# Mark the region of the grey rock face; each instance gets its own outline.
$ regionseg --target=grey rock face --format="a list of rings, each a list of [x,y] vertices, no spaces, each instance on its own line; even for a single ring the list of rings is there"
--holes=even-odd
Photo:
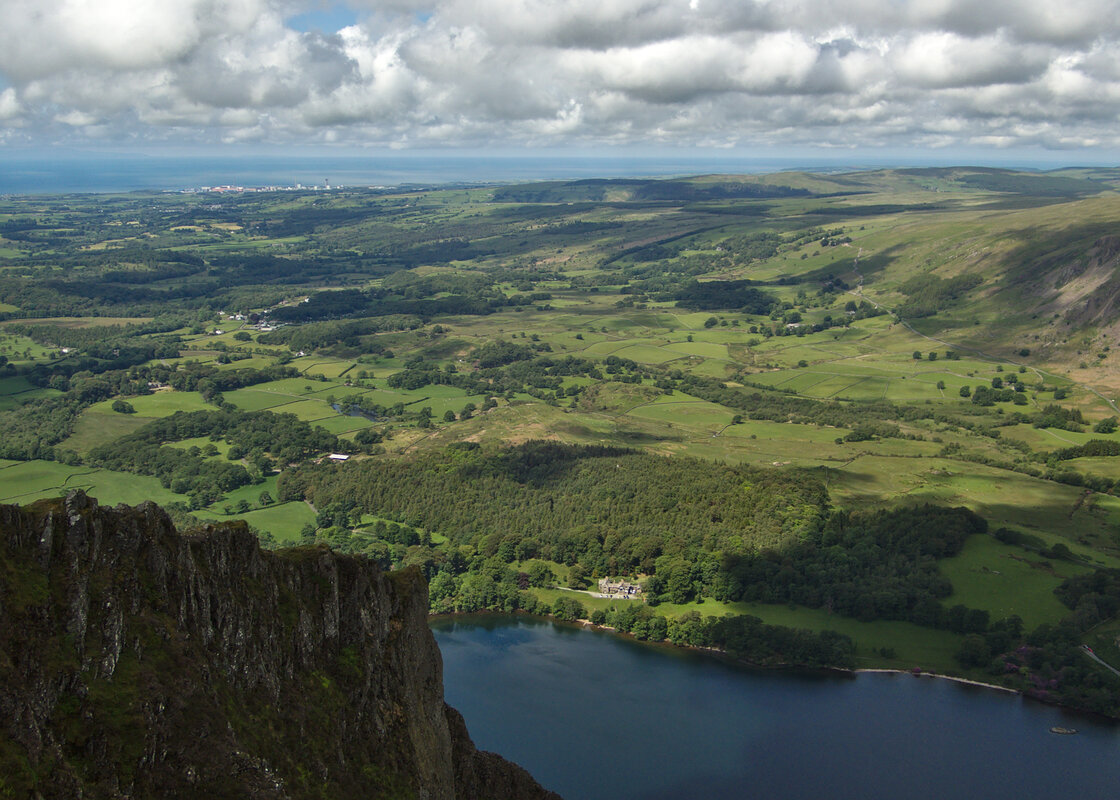
[[[298,798],[302,797],[555,798],[516,765],[475,749],[458,714],[443,703],[442,658],[427,625],[427,587],[418,570],[383,573],[372,561],[316,547],[264,552],[243,523],[213,525],[193,534],[179,534],[163,511],[153,504],[107,509],[80,493],[25,509],[0,505],[0,787],[18,796],[114,798],[169,797]]]

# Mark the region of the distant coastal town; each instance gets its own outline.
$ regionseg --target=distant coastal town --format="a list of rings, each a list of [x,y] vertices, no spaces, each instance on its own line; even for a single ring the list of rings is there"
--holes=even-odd
[[[184,189],[181,193],[188,194],[217,193],[221,194],[236,193],[252,193],[298,191],[332,191],[341,190],[348,187],[341,185],[332,186],[328,179],[321,185],[306,185],[299,183],[284,186],[280,185],[273,185],[250,187],[228,184],[224,185],[206,186]],[[387,187],[374,186],[369,188],[378,189]]]

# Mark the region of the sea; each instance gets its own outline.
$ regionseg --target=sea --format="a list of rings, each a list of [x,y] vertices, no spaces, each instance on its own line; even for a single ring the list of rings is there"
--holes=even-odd
[[[383,188],[458,185],[495,185],[543,180],[572,180],[590,178],[651,178],[711,174],[759,174],[793,170],[839,172],[902,165],[866,159],[822,158],[771,158],[736,155],[697,155],[688,151],[676,156],[633,156],[513,155],[507,156],[386,154],[362,157],[259,155],[170,156],[70,153],[55,155],[30,155],[0,150],[0,195],[28,195],[80,193],[122,193],[142,191],[188,191],[206,187],[284,187]],[[906,164],[922,166],[925,162],[911,158]]]

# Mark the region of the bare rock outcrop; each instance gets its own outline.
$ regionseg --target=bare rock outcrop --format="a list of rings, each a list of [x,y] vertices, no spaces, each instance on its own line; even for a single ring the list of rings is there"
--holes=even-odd
[[[72,798],[212,797],[263,798],[341,797],[488,798],[555,798],[519,767],[473,747],[460,716],[444,704],[441,656],[427,625],[427,587],[418,571],[383,572],[371,561],[317,547],[262,552],[252,534],[239,523],[209,526],[200,532],[180,535],[164,512],[153,504],[108,509],[80,493],[29,507],[0,506],[0,794],[17,797]]]

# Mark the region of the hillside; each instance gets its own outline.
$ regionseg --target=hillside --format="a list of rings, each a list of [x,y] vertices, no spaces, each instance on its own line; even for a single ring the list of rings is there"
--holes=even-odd
[[[655,633],[674,641],[673,621],[692,612],[754,616],[768,624],[850,636],[856,666],[1001,672],[1000,662],[962,664],[959,631],[940,612],[914,617],[919,597],[898,606],[843,591],[848,600],[770,591],[752,550],[791,553],[849,514],[869,538],[880,521],[905,529],[909,514],[974,513],[990,527],[952,552],[938,548],[938,604],[988,613],[991,625],[1018,616],[1025,630],[1059,623],[1077,609],[1054,591],[1083,572],[1120,567],[1120,197],[1116,170],[1083,168],[1043,172],[953,167],[578,181],[401,189],[0,198],[0,501],[25,505],[79,488],[108,502],[158,501],[184,528],[241,519],[267,548],[316,544],[365,553],[389,571],[415,565],[432,584],[432,608],[575,611],[569,591],[611,576],[646,582],[661,603]],[[1113,611],[1097,606],[1100,625],[1079,634],[1118,663]],[[521,482],[513,454],[542,458],[560,471]],[[848,574],[831,573],[837,586],[868,582],[852,576],[879,563],[858,547]],[[910,586],[913,563],[880,578],[892,586]],[[764,652],[767,664],[800,659]]]
[[[327,797],[554,798],[520,768],[473,747],[460,716],[443,702],[440,654],[426,625],[428,602],[425,582],[414,569],[383,574],[373,562],[315,547],[264,553],[242,524],[229,524],[186,535],[177,533],[166,515],[153,505],[107,509],[79,492],[27,508],[0,506],[0,720],[0,794],[7,797],[86,798],[164,797],[293,798]]]

